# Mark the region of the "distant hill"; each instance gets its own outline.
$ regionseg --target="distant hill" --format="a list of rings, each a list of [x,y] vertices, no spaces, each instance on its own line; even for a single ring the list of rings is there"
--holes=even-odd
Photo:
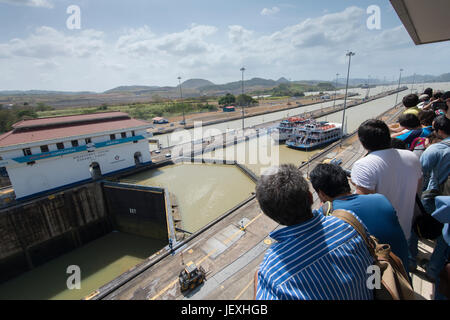
[[[450,73],[446,73],[438,76],[428,75],[424,75],[408,76],[403,78],[402,82],[411,82],[415,81],[415,83],[428,82],[450,82]]]
[[[24,91],[16,90],[7,90],[3,91],[0,91],[0,95],[4,95],[8,96],[13,95],[80,95],[91,94],[95,94],[95,92],[83,91],[78,92],[62,91],[57,91],[37,90],[28,90]]]
[[[182,88],[193,89],[195,89],[207,86],[212,86],[216,85],[212,82],[208,80],[200,79],[190,79],[185,81],[181,84],[182,86]]]
[[[131,86],[119,86],[101,93],[89,92],[73,92],[34,90],[23,91],[17,90],[0,91],[0,105],[10,104],[35,106],[40,102],[56,108],[91,106],[99,106],[103,104],[108,104],[112,105],[134,103],[144,103],[156,99],[180,99],[179,86],[157,86],[133,85]],[[244,81],[244,92],[250,94],[292,94],[314,90],[324,91],[331,90],[335,84],[336,79],[328,80],[304,80],[290,81],[283,76],[277,80],[258,78],[253,78]],[[242,91],[242,81],[236,81],[223,84],[217,84],[205,79],[188,79],[182,83],[183,97],[187,98],[207,96],[224,96],[227,92],[238,96]],[[429,75],[415,75],[415,83],[430,82],[450,82],[450,73],[445,73],[437,76]],[[367,84],[367,78],[350,78],[349,85],[355,87]],[[402,76],[402,83],[412,83],[414,76]],[[371,78],[370,85],[378,85],[383,84],[383,80]],[[345,87],[346,78],[338,78],[338,88]],[[394,80],[386,78],[386,83],[397,83],[398,79]]]
[[[231,82],[226,84],[218,85],[213,85],[197,88],[204,94],[214,94],[214,92],[217,94],[229,93],[238,94],[242,92],[242,81]],[[253,78],[249,80],[244,80],[244,91],[247,92],[253,91],[258,89],[267,88],[272,88],[278,85],[277,81],[264,79],[260,78]]]
[[[283,77],[281,77],[281,78],[276,81],[276,82],[280,84],[281,83],[290,83],[290,81]]]
[[[154,90],[159,88],[161,87],[155,86],[142,86],[136,85],[134,86],[121,86],[108,90],[104,92],[105,94],[112,93],[135,92],[151,90]]]

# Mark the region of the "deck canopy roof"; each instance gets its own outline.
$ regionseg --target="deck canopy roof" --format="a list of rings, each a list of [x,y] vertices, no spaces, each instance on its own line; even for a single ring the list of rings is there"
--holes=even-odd
[[[390,0],[392,5],[406,29],[416,45],[431,43],[450,40],[450,0]]]

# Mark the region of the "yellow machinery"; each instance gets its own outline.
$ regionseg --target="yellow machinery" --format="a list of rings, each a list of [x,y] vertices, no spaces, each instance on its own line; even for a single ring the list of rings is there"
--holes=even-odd
[[[181,291],[185,291],[189,289],[193,289],[199,285],[205,280],[206,276],[206,272],[202,267],[198,267],[192,262],[188,262],[185,268],[180,272],[179,276],[179,280]]]

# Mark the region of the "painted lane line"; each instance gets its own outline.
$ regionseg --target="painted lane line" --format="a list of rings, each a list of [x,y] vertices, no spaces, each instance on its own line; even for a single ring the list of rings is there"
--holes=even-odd
[[[151,298],[148,300],[154,300],[161,296],[163,294],[176,284],[178,282],[178,278],[170,283],[164,288]],[[210,252],[204,257],[198,261],[197,261],[196,265],[199,266],[209,257],[217,251],[217,249],[215,249]],[[250,221],[243,227],[246,228],[250,225],[260,217],[262,216],[262,213],[261,213],[258,215]],[[232,238],[239,233],[236,233],[229,238]]]

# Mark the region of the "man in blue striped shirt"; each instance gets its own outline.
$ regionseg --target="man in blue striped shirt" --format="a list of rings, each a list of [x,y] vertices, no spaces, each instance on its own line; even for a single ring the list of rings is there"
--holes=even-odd
[[[311,210],[312,198],[307,182],[302,176],[301,172],[293,165],[283,165],[279,167],[270,169],[263,174],[258,182],[256,189],[256,196],[262,210],[266,215],[285,227],[271,233],[270,237],[276,241],[267,252],[257,274],[257,285],[256,300],[285,299],[314,300],[364,300],[373,299],[373,293],[366,284],[368,276],[367,269],[373,263],[373,259],[368,251],[364,241],[353,227],[338,218],[331,216],[324,216],[321,212]]]

